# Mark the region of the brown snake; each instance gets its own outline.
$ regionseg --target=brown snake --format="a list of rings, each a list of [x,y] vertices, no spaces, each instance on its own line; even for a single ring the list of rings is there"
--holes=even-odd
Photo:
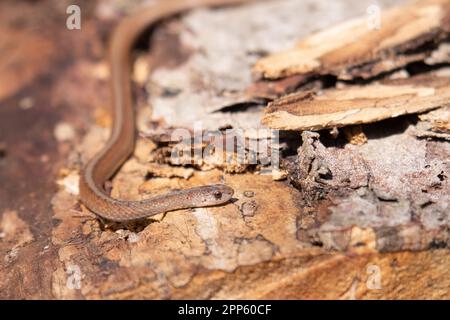
[[[105,147],[89,161],[82,171],[79,184],[80,198],[84,205],[99,216],[112,221],[127,221],[151,216],[156,214],[180,209],[210,206],[224,204],[230,200],[234,192],[232,188],[223,184],[207,185],[168,193],[139,201],[130,201],[115,199],[108,195],[104,188],[104,183],[112,177],[133,152],[136,138],[135,116],[132,101],[130,73],[130,53],[137,38],[146,28],[162,19],[199,6],[206,6],[211,7],[244,3],[252,0],[165,0],[145,8],[130,16],[123,19],[114,32],[110,44],[110,61],[113,104],[113,123],[111,135]]]

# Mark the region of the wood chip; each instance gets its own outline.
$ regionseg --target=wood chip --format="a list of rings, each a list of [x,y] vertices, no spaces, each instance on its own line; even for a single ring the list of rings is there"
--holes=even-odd
[[[450,107],[443,107],[418,116],[420,120],[414,128],[411,128],[412,134],[420,138],[435,138],[450,141]]]
[[[362,129],[361,125],[354,125],[356,126],[351,126],[343,128],[343,132],[346,138],[349,142],[350,143],[356,145],[362,145],[366,143],[368,139],[366,135],[364,133]]]
[[[404,79],[388,80],[364,86],[350,86],[342,88],[336,88],[325,90],[321,92],[300,92],[283,97],[270,103],[261,122],[273,129],[292,130],[317,130],[356,124],[369,123],[406,114],[417,113],[426,111],[449,105],[450,91],[450,78],[424,75]]]
[[[419,120],[426,121],[430,122],[432,131],[447,133],[450,133],[450,107],[445,107],[447,108],[442,108],[427,113],[419,116]]]

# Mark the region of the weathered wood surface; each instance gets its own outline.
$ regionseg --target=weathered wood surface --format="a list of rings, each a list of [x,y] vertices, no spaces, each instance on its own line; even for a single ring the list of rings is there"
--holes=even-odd
[[[303,143],[298,152],[298,157],[293,158],[286,164],[290,171],[289,178],[293,184],[303,191],[303,210],[311,213],[306,217],[300,218],[301,226],[298,236],[303,240],[309,239],[329,248],[344,250],[353,245],[367,246],[375,248],[380,251],[422,250],[434,247],[447,247],[449,243],[448,228],[449,224],[450,190],[448,175],[450,168],[450,144],[445,141],[429,141],[415,138],[409,131],[414,127],[406,121],[395,119],[385,123],[365,127],[366,143],[360,146],[346,144],[339,140],[319,139],[319,134],[305,131],[302,135]],[[321,199],[330,202],[327,213],[321,213],[307,207],[315,208]]]
[[[437,138],[441,139],[450,140],[450,107],[444,107],[418,116],[421,121],[417,125],[414,131],[414,134],[419,137],[426,138],[428,137],[433,138]]]
[[[267,79],[276,79],[297,74],[309,76],[330,74],[336,76],[340,79],[369,78],[385,72],[400,68],[412,62],[422,60],[429,55],[432,50],[436,48],[439,41],[448,38],[450,30],[450,2],[446,0],[426,0],[413,2],[409,5],[397,7],[387,10],[381,11],[379,6],[372,6],[367,8],[367,14],[334,26],[308,36],[293,48],[259,60],[254,67],[254,72]]]
[[[383,22],[380,30],[371,30],[363,25],[363,19],[357,19],[311,36],[287,53],[275,54],[258,62],[255,68],[268,77],[302,76],[304,81],[309,78],[331,75],[347,81],[338,81],[324,89],[319,86],[312,90],[302,90],[276,99],[265,109],[262,122],[271,128],[286,130],[317,130],[334,128],[332,135],[304,132],[298,154],[285,161],[290,182],[303,192],[303,202],[306,207],[316,208],[323,201],[330,201],[328,214],[318,214],[315,209],[302,223],[301,237],[330,248],[345,250],[353,243],[374,247],[381,251],[419,250],[437,246],[448,246],[448,221],[450,185],[447,178],[450,170],[448,135],[448,101],[449,90],[447,37],[448,21],[447,15],[449,2],[422,1],[411,5],[380,12]],[[422,113],[432,109],[437,110],[414,117],[403,117],[366,126],[358,125],[414,113]],[[306,63],[314,58],[318,65],[307,65],[302,69],[297,67],[306,54]],[[349,144],[339,136],[338,126],[342,127]],[[405,52],[414,54],[414,59],[402,59]],[[390,68],[377,69],[373,66],[381,62]],[[407,22],[411,15],[415,15],[417,20]],[[416,66],[412,76],[407,71]],[[438,141],[431,141],[420,138],[434,138]],[[429,69],[425,64],[437,64]],[[331,37],[342,40],[331,42]]]
[[[266,78],[275,79],[279,85],[289,79],[302,89],[293,94],[274,99],[265,110],[262,122],[270,128],[286,130],[316,130],[372,122],[411,113],[418,113],[448,105],[448,72],[441,72],[439,67],[449,65],[448,35],[450,31],[450,1],[431,0],[418,2],[382,11],[376,8],[368,8],[368,16],[354,19],[309,36],[294,48],[282,53],[277,53],[261,59],[256,63],[254,70]],[[269,82],[262,80],[252,91],[271,94]],[[438,72],[417,76],[409,76],[423,72],[428,69],[438,69]],[[312,88],[308,88],[308,81],[319,78],[319,83]],[[284,88],[292,91],[296,88]]]
[[[313,91],[294,93],[275,100],[266,108],[262,122],[270,128],[284,130],[316,130],[358,124],[374,122],[407,114],[423,112],[450,105],[450,77],[433,74],[410,77],[405,79],[387,80],[365,85],[352,85],[341,88],[330,88],[317,93]]]
[[[127,225],[104,224],[79,205],[77,195],[78,168],[105,142],[110,124],[108,72],[105,57],[106,40],[112,24],[117,21],[120,4],[113,2],[80,2],[86,16],[81,32],[65,31],[65,8],[53,1],[42,1],[38,7],[29,2],[3,1],[0,5],[2,33],[13,44],[19,33],[23,38],[43,37],[48,41],[49,51],[35,50],[33,40],[18,47],[14,65],[1,60],[0,87],[5,88],[0,99],[0,180],[0,298],[7,298],[275,298],[449,298],[450,279],[448,275],[450,255],[444,238],[449,215],[434,216],[448,185],[448,175],[438,172],[448,155],[448,145],[442,141],[418,139],[402,127],[387,134],[385,124],[368,133],[364,152],[353,146],[328,148],[312,135],[302,147],[311,149],[304,164],[315,163],[312,171],[295,164],[297,159],[287,158],[290,177],[304,173],[306,180],[300,191],[284,181],[276,182],[269,176],[251,172],[229,175],[218,169],[173,167],[157,156],[162,146],[140,137],[135,153],[112,182],[112,194],[125,198],[142,198],[165,190],[225,180],[236,190],[236,202],[223,207],[169,213],[146,222]],[[220,114],[204,120],[205,127],[215,128],[231,120],[236,127],[253,127],[245,121],[260,114],[260,108],[240,109],[234,102],[249,101],[245,88],[251,85],[251,66],[260,51],[272,53],[291,46],[303,34],[365,11],[370,2],[359,1],[333,4],[331,10],[329,2],[274,1],[266,5],[213,11],[200,10],[168,21],[155,30],[154,36],[160,52],[148,58],[157,69],[150,75],[145,72],[147,56],[137,60],[135,76],[136,88],[146,87],[152,98],[143,90],[136,90],[141,111],[138,118],[142,131],[180,126],[187,128],[196,117],[187,117],[184,123],[164,113],[164,108],[176,107],[178,99],[189,113],[202,106],[211,107]],[[215,21],[218,29],[229,30],[230,20],[236,14],[238,18],[232,26],[241,32],[240,23],[259,25],[258,31],[250,27],[236,46],[236,57],[225,47],[229,60],[242,58],[241,46],[253,45],[248,61],[237,66],[219,65],[224,52],[203,54],[213,48],[215,33],[200,36],[210,30],[201,23]],[[429,208],[421,217],[439,241],[423,243],[423,247],[407,246],[402,229],[410,218],[417,224],[417,217],[409,212],[407,204]],[[373,196],[377,207],[392,207],[391,214],[400,214],[398,219],[391,220],[372,211],[352,211],[352,220],[342,219],[349,205],[369,203],[368,208],[373,208],[372,198],[359,199],[358,189]],[[402,183],[391,190],[382,178],[394,172],[398,165],[395,159],[403,163],[395,176],[400,182],[406,174],[415,196],[419,187],[428,193],[413,201],[403,199]],[[214,84],[201,79],[221,78],[224,73],[235,74],[237,78]],[[191,32],[195,22],[199,24],[181,50],[173,47]],[[147,102],[152,103],[160,119],[151,123]],[[377,231],[385,224],[394,240]],[[295,133],[292,146],[295,150],[300,141],[300,133]],[[221,89],[235,93],[233,99],[220,95]],[[156,87],[169,89],[188,88],[173,96],[177,90],[154,91]],[[28,76],[16,77],[13,70],[23,70]],[[339,227],[343,221],[350,232],[342,233]],[[385,152],[384,162],[379,162],[379,148]],[[212,92],[206,97],[200,93],[209,88]],[[418,201],[429,195],[431,203]],[[326,180],[328,170],[336,175]],[[175,61],[174,65],[164,65],[163,61]],[[175,42],[165,41],[170,33]],[[164,79],[176,79],[169,86]],[[39,58],[27,59],[31,52]],[[237,107],[239,114],[229,112]],[[358,160],[354,167],[350,159]]]

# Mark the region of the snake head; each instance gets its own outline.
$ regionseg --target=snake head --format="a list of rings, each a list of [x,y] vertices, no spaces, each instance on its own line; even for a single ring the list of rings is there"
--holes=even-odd
[[[234,191],[231,187],[221,184],[214,185],[210,185],[199,187],[197,195],[191,200],[195,206],[202,207],[218,205],[223,204],[227,202],[233,197]]]

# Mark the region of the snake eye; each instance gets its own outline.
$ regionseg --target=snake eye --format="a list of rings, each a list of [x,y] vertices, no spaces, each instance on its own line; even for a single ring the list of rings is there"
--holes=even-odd
[[[222,195],[222,192],[220,191],[214,191],[213,196],[214,194],[215,199],[221,199]]]

